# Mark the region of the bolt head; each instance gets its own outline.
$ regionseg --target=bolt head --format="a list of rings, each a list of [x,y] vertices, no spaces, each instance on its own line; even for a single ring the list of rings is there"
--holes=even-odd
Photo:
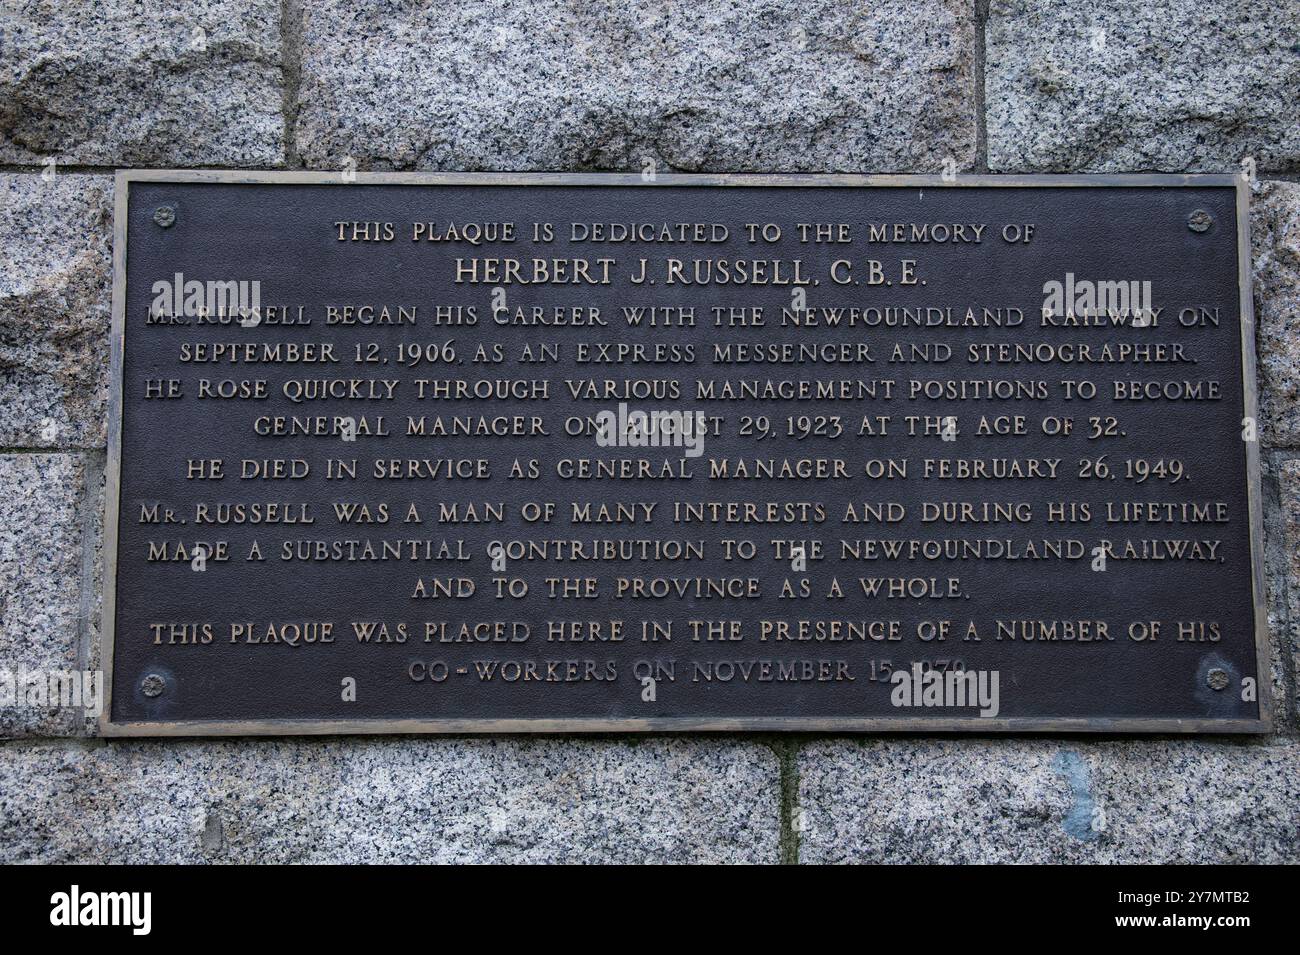
[[[1213,223],[1213,216],[1205,209],[1199,208],[1192,211],[1189,215],[1187,220],[1189,229],[1198,233],[1203,233],[1209,229]]]
[[[1230,679],[1229,675],[1226,670],[1219,668],[1214,668],[1208,671],[1206,679],[1207,686],[1216,691],[1222,691],[1229,685]]]
[[[142,691],[146,697],[154,698],[162,694],[166,686],[166,681],[162,676],[156,673],[150,673],[145,676],[142,681],[141,686]]]
[[[154,213],[153,218],[156,224],[163,228],[168,228],[175,222],[176,214],[174,207],[168,205],[164,205],[157,208]]]

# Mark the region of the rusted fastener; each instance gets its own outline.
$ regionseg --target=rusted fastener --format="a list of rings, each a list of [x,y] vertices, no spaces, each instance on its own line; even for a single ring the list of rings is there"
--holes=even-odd
[[[1189,229],[1198,233],[1202,233],[1208,230],[1213,223],[1213,216],[1206,210],[1201,207],[1192,211],[1189,215],[1187,220]]]
[[[1216,691],[1222,691],[1229,685],[1230,679],[1228,672],[1221,668],[1214,668],[1208,671],[1206,678],[1206,682],[1209,687]]]
[[[175,222],[176,214],[174,207],[168,205],[158,206],[154,213],[153,219],[157,225],[163,228],[168,228]]]
[[[156,697],[162,694],[166,686],[166,680],[160,675],[156,673],[149,673],[142,679],[141,688],[145,696],[152,698]]]

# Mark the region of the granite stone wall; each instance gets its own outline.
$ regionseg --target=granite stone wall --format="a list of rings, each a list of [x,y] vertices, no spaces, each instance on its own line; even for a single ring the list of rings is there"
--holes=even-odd
[[[1300,600],[1300,4],[1289,0],[555,0],[0,0],[0,666],[41,670],[97,667],[114,167],[494,170],[640,170],[647,160],[674,171],[1060,172],[1254,171],[1252,224],[1259,353],[1275,733],[1263,738],[680,736],[617,738],[300,738],[112,742],[70,712],[0,708],[0,862],[456,861],[945,862],[1300,861],[1300,732],[1296,704]]]

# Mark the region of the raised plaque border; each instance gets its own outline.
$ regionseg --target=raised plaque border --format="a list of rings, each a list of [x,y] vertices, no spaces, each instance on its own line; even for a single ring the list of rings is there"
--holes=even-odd
[[[1251,288],[1251,250],[1249,230],[1250,183],[1243,174],[1171,174],[1007,175],[959,174],[950,181],[939,175],[777,174],[660,174],[648,183],[637,173],[566,173],[350,172],[332,171],[140,170],[118,170],[115,176],[111,352],[107,463],[105,477],[104,567],[100,647],[106,692],[98,731],[108,737],[256,736],[359,734],[659,733],[670,732],[1044,733],[1134,733],[1138,734],[1267,733],[1272,730],[1271,661],[1263,568],[1263,530],[1259,441],[1246,442],[1251,571],[1254,601],[1259,719],[1106,718],[962,718],[802,717],[592,719],[464,719],[276,720],[112,722],[112,703],[117,551],[120,496],[123,350],[124,346],[128,202],[132,182],[347,185],[614,186],[653,189],[661,186],[714,187],[797,187],[1032,188],[1235,187],[1244,415],[1258,420],[1254,310]]]

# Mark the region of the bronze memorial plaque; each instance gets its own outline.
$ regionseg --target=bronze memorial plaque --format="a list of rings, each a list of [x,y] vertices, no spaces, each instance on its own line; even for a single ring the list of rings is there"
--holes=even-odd
[[[108,734],[714,730],[1265,731],[1269,721],[1246,184],[1234,176],[952,177],[163,172],[118,173],[104,625]]]

